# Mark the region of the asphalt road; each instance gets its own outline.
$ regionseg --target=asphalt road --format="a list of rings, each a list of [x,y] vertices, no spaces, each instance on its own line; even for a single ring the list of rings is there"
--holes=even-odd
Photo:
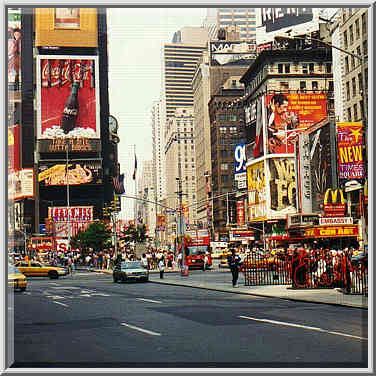
[[[52,280],[45,278],[29,278],[28,291],[14,294],[14,306],[7,309],[14,313],[14,367],[55,367],[91,368],[168,367],[295,368],[367,368],[367,311],[361,309],[288,301],[151,283],[113,283],[111,275],[83,272],[74,275]],[[217,278],[225,278],[220,271]]]

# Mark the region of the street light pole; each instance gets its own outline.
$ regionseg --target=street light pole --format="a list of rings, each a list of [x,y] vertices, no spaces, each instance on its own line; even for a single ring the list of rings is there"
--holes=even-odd
[[[68,155],[69,145],[69,141],[67,141],[66,146],[66,176],[67,196],[67,207],[68,215],[67,219],[68,233],[68,250],[70,250],[71,235],[70,216],[70,194],[69,185],[68,166],[68,161],[69,153]]]

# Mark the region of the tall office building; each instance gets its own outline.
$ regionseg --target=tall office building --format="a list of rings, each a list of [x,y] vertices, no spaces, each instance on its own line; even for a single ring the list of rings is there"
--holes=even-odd
[[[256,8],[208,8],[207,15],[204,21],[203,25],[209,32],[210,39],[217,39],[217,32],[219,28],[226,28],[230,26],[236,26],[240,28],[240,40],[255,41],[256,39]]]
[[[208,30],[202,27],[186,27],[175,33],[173,38],[172,43],[166,43],[163,48],[163,72],[162,76],[163,80],[163,104],[165,112],[165,120],[173,116],[177,107],[193,105],[192,85],[192,80],[198,60],[201,56],[204,49],[206,49],[206,45],[208,38]]]

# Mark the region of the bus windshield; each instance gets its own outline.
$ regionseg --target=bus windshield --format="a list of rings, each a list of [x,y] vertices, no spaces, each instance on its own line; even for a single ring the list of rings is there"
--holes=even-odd
[[[205,254],[208,250],[208,246],[204,245],[206,246],[188,246],[187,248],[189,252],[189,255],[192,256]]]

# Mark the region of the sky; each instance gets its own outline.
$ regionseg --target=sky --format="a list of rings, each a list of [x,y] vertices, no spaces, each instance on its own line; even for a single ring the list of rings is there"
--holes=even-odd
[[[152,136],[151,117],[152,103],[161,97],[162,69],[162,47],[164,43],[171,43],[174,33],[186,26],[201,26],[206,15],[206,8],[107,8],[108,37],[109,79],[109,96],[110,112],[118,121],[120,142],[118,146],[118,155],[121,171],[125,176],[125,195],[134,195],[135,184],[132,176],[134,169],[134,149],[136,152],[138,165],[137,172],[137,178],[141,177],[142,161],[152,160]],[[132,199],[122,198],[122,211],[120,215],[121,219],[131,219],[134,215],[134,203]]]

